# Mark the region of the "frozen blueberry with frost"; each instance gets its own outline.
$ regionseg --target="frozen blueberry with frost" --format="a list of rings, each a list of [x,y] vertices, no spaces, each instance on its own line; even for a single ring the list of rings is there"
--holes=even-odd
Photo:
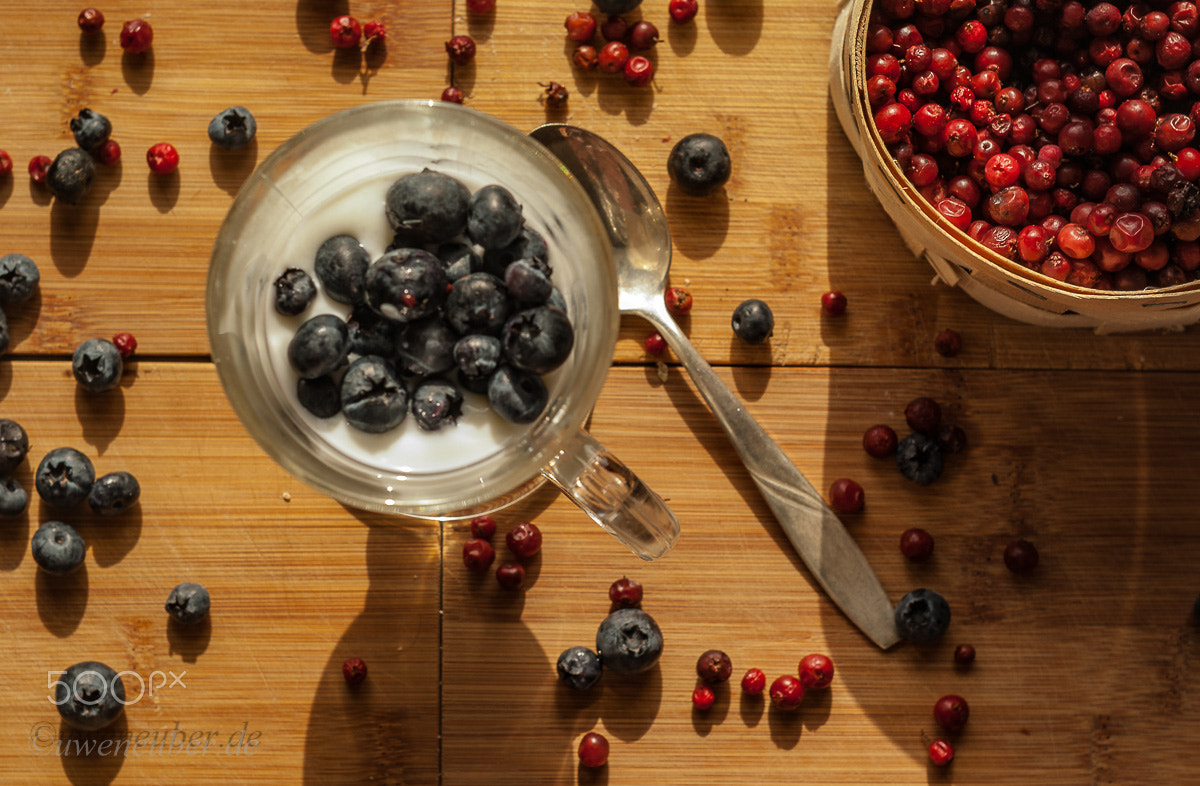
[[[459,338],[458,334],[442,320],[432,317],[407,324],[395,344],[395,354],[396,364],[400,372],[412,376],[423,377],[445,373],[453,369],[455,365],[453,350]]]
[[[488,381],[487,390],[488,401],[494,411],[508,421],[519,424],[530,423],[538,417],[548,402],[549,394],[545,384],[539,376],[504,364],[492,374]]]
[[[341,393],[339,383],[329,374],[310,379],[297,379],[297,396],[300,403],[307,411],[319,418],[329,418],[341,412]]]
[[[377,355],[388,357],[392,355],[402,325],[386,318],[376,312],[363,302],[355,305],[346,322],[350,338],[350,353],[358,355]]]
[[[312,378],[333,372],[345,362],[349,349],[349,332],[345,322],[335,315],[323,314],[310,318],[299,327],[288,346],[288,360],[301,378]]]
[[[951,614],[949,605],[939,593],[921,587],[906,594],[896,606],[894,616],[897,631],[904,639],[918,643],[931,643],[943,635],[950,624]]]
[[[549,253],[545,239],[538,231],[525,224],[516,240],[501,249],[485,249],[483,257],[483,269],[502,279],[509,264],[520,259],[529,260],[547,276],[551,276],[551,269],[548,263]]]
[[[69,120],[69,126],[78,147],[92,154],[109,139],[112,129],[111,122],[103,115],[89,108],[84,108],[79,110],[76,117]]]
[[[256,121],[251,112],[243,106],[234,106],[223,110],[213,117],[208,126],[207,131],[210,140],[219,147],[226,150],[233,150],[244,148],[253,140],[257,128]]]
[[[305,271],[299,268],[292,267],[285,270],[274,282],[275,296],[275,307],[278,313],[288,316],[294,316],[303,312],[315,298],[317,293],[315,283],[310,275]]]
[[[564,311],[552,306],[539,306],[513,314],[506,323],[501,336],[505,355],[513,365],[520,369],[537,374],[544,374],[557,368],[566,360],[573,346],[574,338],[573,328]]]
[[[556,672],[559,679],[570,687],[578,691],[584,691],[595,685],[602,675],[602,669],[599,656],[592,650],[583,646],[574,646],[563,651],[559,656],[556,663]]]
[[[341,409],[349,425],[367,433],[382,433],[398,426],[407,415],[409,399],[408,392],[392,364],[383,357],[368,355],[355,360],[346,371],[341,381]]]
[[[28,493],[21,483],[15,478],[7,477],[0,480],[0,515],[10,517],[20,515],[28,508]]]
[[[685,136],[676,143],[669,154],[668,169],[671,178],[681,190],[690,195],[702,196],[712,193],[727,182],[731,173],[731,160],[726,146],[718,137],[704,133],[696,133]]]
[[[54,196],[63,203],[78,204],[89,192],[96,173],[96,163],[92,156],[81,148],[68,148],[57,155],[47,171],[45,182]]]
[[[61,508],[68,508],[76,506],[86,498],[95,480],[95,474],[92,462],[85,454],[71,447],[61,447],[52,450],[43,457],[35,472],[35,489],[43,500],[54,507]]]
[[[210,595],[206,588],[195,582],[182,582],[172,589],[165,603],[165,608],[172,618],[181,624],[194,624],[204,619],[208,614],[211,603]]]
[[[453,282],[464,276],[481,270],[483,265],[483,258],[472,245],[459,241],[450,241],[439,246],[437,253],[438,258],[445,264],[447,280]]]
[[[446,301],[445,310],[446,320],[461,336],[474,333],[495,335],[499,333],[511,313],[509,297],[503,282],[494,275],[484,272],[476,272],[463,277],[454,282]]]
[[[411,394],[411,411],[419,427],[427,431],[436,431],[449,424],[455,423],[462,413],[463,395],[455,385],[445,379],[427,379],[418,384]]]
[[[19,253],[11,253],[0,256],[0,307],[8,307],[25,303],[31,298],[40,281],[40,272],[34,260],[26,255]]]
[[[81,535],[70,525],[57,521],[46,521],[37,530],[32,538],[32,555],[37,565],[48,573],[55,575],[66,575],[74,571],[82,564],[86,551],[86,545]]]
[[[498,337],[480,334],[465,335],[455,343],[453,355],[459,374],[474,378],[486,378],[496,370],[502,361],[502,343]]]
[[[121,713],[126,703],[126,691],[121,677],[115,670],[103,663],[92,661],[85,661],[71,665],[54,683],[54,702],[63,721],[73,727],[83,731],[97,731],[111,724]]]
[[[554,289],[551,279],[531,260],[520,259],[513,262],[505,269],[504,284],[510,298],[520,307],[524,308],[546,303]]]
[[[79,385],[90,392],[97,393],[105,392],[117,387],[120,382],[123,370],[123,360],[117,347],[111,340],[100,338],[93,338],[85,341],[78,346],[73,354],[72,363],[72,372]]]
[[[18,422],[3,417],[0,421],[0,476],[5,476],[11,474],[27,456],[29,449],[29,442],[27,432]]]
[[[329,297],[339,302],[352,305],[362,301],[364,296],[366,273],[371,262],[369,255],[356,238],[349,235],[342,234],[328,238],[317,250],[314,261],[314,272]]]
[[[400,322],[410,322],[436,313],[446,300],[448,282],[443,263],[434,255],[421,249],[401,248],[386,253],[370,265],[366,272],[365,289],[367,303],[376,311],[385,317]]]
[[[104,475],[96,479],[87,496],[87,503],[94,512],[102,516],[113,516],[124,512],[137,503],[140,496],[140,485],[135,476],[127,471],[116,471]]]
[[[913,432],[899,441],[895,454],[896,466],[903,475],[914,482],[923,485],[931,484],[939,478],[944,468],[944,451],[935,439],[921,432]]]
[[[385,196],[386,215],[393,230],[415,243],[443,243],[460,235],[466,230],[469,203],[471,195],[466,186],[451,176],[426,168],[419,172],[406,174],[392,183]]]
[[[596,636],[596,648],[604,668],[620,674],[636,674],[655,666],[663,650],[663,638],[659,626],[651,616],[640,608],[620,608],[608,615],[599,626]]]
[[[518,240],[524,223],[522,206],[509,190],[499,185],[485,185],[471,196],[468,204],[467,233],[471,240],[485,248],[503,248]]]
[[[762,343],[773,334],[774,320],[773,314],[768,304],[761,300],[752,298],[744,301],[735,308],[731,320],[731,325],[734,332],[739,338],[748,344],[755,345]]]

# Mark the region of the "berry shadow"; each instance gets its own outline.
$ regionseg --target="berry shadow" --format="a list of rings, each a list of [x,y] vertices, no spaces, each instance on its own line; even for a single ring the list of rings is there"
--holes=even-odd
[[[802,706],[800,710],[804,727],[810,731],[818,729],[828,721],[831,712],[833,687],[817,690],[810,690],[806,692]]]
[[[220,188],[232,196],[236,196],[246,180],[253,172],[257,163],[258,151],[257,137],[244,147],[236,150],[224,150],[214,144],[209,147],[209,167],[214,183]]]
[[[168,213],[174,208],[178,200],[181,185],[179,172],[176,170],[163,176],[149,171],[147,178],[149,196],[152,203],[160,213]]]
[[[596,95],[598,104],[602,110],[611,115],[624,114],[625,118],[631,125],[638,126],[645,124],[654,108],[656,87],[655,83],[642,87],[629,86],[620,75],[602,74],[600,76],[608,78],[598,80]],[[650,55],[652,62],[654,57]]]
[[[114,748],[120,740],[127,739],[130,733],[125,712],[121,712],[111,724],[103,729],[91,732],[75,730],[64,722],[60,724],[58,739],[58,750],[69,751],[68,755],[60,755],[60,761],[65,775],[72,784],[92,786],[112,783],[118,776],[126,756],[122,755],[102,754],[99,746],[106,740],[112,740]]]
[[[86,611],[89,589],[87,566],[85,562],[74,572],[65,576],[58,576],[47,573],[39,568],[36,574],[36,599],[39,617],[47,631],[59,638],[65,638],[73,634],[78,627]]]
[[[576,784],[579,786],[607,786],[609,779],[608,767],[604,766],[596,768],[586,767],[581,763],[577,765]]]
[[[103,455],[115,437],[119,434],[124,422],[126,408],[124,394],[120,386],[112,390],[101,393],[91,393],[77,383],[75,393],[75,409],[83,430],[83,439],[90,445],[94,447],[98,455]]]
[[[30,546],[31,538],[29,509],[28,504],[24,512],[16,515],[0,517],[0,572],[11,572],[20,566]],[[32,470],[24,464],[11,475],[22,485],[31,499],[36,495],[32,478]]]
[[[698,27],[694,21],[686,24],[671,23],[667,27],[667,34],[665,38],[675,56],[688,56],[694,49],[698,38]]]
[[[495,13],[478,14],[472,13],[468,10],[466,14],[467,18],[468,34],[479,43],[485,42],[491,38],[495,25]]]
[[[714,42],[723,53],[736,56],[749,54],[755,48],[762,34],[764,15],[762,0],[741,0],[735,3],[720,2],[704,4],[706,28]]]
[[[98,65],[105,57],[107,46],[106,36],[102,34],[81,33],[79,40],[79,52],[82,62],[88,66]]]
[[[719,725],[725,721],[728,715],[732,701],[729,683],[723,683],[713,687],[715,695],[715,700],[712,706],[707,710],[699,710],[693,706],[691,718],[693,727],[698,736],[704,737],[708,736],[715,726]]]
[[[81,273],[89,260],[95,239],[99,218],[99,209],[97,205],[87,202],[80,205],[70,205],[54,199],[51,211],[50,253],[55,266],[64,277],[72,278]]]
[[[667,190],[665,205],[673,242],[680,252],[693,259],[708,259],[724,247],[730,220],[730,206],[727,192],[724,187],[713,193],[705,196],[692,196],[685,193],[672,182]]]
[[[6,204],[11,196],[14,188],[14,178],[11,173],[9,175],[0,178],[0,209]]]
[[[123,176],[123,162],[119,159],[116,163],[105,165],[98,165],[97,175],[92,184],[91,189],[86,199],[89,204],[100,205],[105,203],[110,195],[120,183]]]
[[[107,568],[120,562],[136,546],[142,531],[143,516],[140,503],[116,516],[102,516],[95,514],[80,519],[75,525],[91,548],[93,556],[98,566]]]
[[[358,78],[362,69],[363,59],[362,53],[358,47],[346,49],[334,49],[331,65],[331,77],[340,84],[348,84]]]
[[[781,710],[772,704],[767,711],[770,736],[773,743],[779,748],[785,750],[794,749],[799,742],[803,729],[803,720],[804,708],[802,707],[797,710]]]
[[[347,0],[297,0],[295,19],[297,33],[302,43],[309,52],[316,54],[325,54],[334,48],[329,32],[331,20],[349,12],[349,4]]]
[[[735,390],[742,399],[748,401],[757,401],[763,396],[769,384],[773,369],[771,343],[770,339],[759,345],[749,345],[735,335],[730,338],[731,371]]]
[[[150,89],[153,81],[155,60],[153,48],[142,53],[132,53],[125,51],[122,56],[122,75],[126,83],[133,92],[138,95],[145,95]]]
[[[43,206],[49,205],[52,201],[53,197],[47,186],[43,183],[38,183],[29,178],[29,195],[32,202],[36,205]]]
[[[382,69],[386,61],[388,49],[386,39],[376,39],[371,41],[362,54],[362,68],[359,76],[364,96],[367,92],[370,80]]]
[[[739,714],[744,724],[750,728],[756,727],[761,721],[769,701],[764,695],[753,696],[742,692],[739,704]]]
[[[621,675],[606,673],[602,680],[604,684],[604,692],[599,703],[600,716],[606,729],[623,741],[633,741],[645,736],[658,715],[662,699],[662,681],[661,664],[656,664],[653,668],[640,674],[630,675]],[[632,714],[628,708],[638,706],[638,712]]]
[[[178,654],[185,662],[194,664],[200,656],[206,651],[212,636],[212,622],[211,613],[196,623],[191,625],[180,623],[168,614],[166,618],[166,635],[169,645],[169,654]]]
[[[463,66],[448,64],[447,84],[456,86],[463,91],[464,96],[468,96],[472,94],[476,79],[476,72],[474,67],[470,64]]]

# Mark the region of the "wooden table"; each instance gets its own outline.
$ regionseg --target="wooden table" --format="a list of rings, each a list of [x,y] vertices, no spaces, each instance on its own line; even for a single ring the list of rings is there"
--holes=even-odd
[[[0,604],[5,650],[0,672],[0,780],[6,783],[673,783],[1187,783],[1200,766],[1200,631],[1191,615],[1200,549],[1196,485],[1198,331],[1110,336],[1020,325],[931,280],[931,269],[911,257],[869,192],[828,100],[826,66],[834,4],[705,0],[693,25],[672,26],[663,0],[647,0],[641,12],[663,30],[653,87],[635,90],[614,78],[573,72],[561,24],[573,4],[504,0],[489,19],[469,18],[462,0],[360,4],[329,0],[109,3],[101,36],[82,38],[74,22],[79,6],[52,0],[32,14],[3,5],[1,142],[17,169],[0,183],[0,251],[29,253],[43,272],[38,298],[9,315],[13,342],[0,368],[0,414],[25,425],[34,448],[16,476],[32,489],[32,468],[51,447],[76,445],[104,472],[126,469],[140,478],[144,496],[130,515],[104,521],[83,510],[57,514],[33,499],[27,514],[0,527]],[[466,91],[468,104],[526,131],[549,119],[584,125],[614,140],[643,170],[663,200],[674,236],[673,281],[689,285],[697,303],[685,326],[693,341],[819,490],[850,476],[866,487],[866,510],[844,518],[894,600],[919,585],[942,591],[955,612],[950,632],[938,645],[879,651],[849,623],[811,580],[683,371],[668,358],[665,381],[641,347],[647,325],[627,319],[591,430],[669,501],[683,525],[679,545],[659,563],[642,563],[548,488],[500,514],[501,534],[519,520],[535,520],[546,540],[521,593],[462,568],[463,523],[440,525],[351,511],[304,487],[259,450],[229,408],[208,355],[203,308],[207,262],[214,235],[241,181],[280,143],[321,116],[368,101],[437,97],[451,79]],[[585,696],[556,684],[553,662],[565,647],[592,643],[610,582],[625,574],[640,581],[667,643],[659,666],[640,679],[606,678]],[[919,488],[861,450],[862,431],[880,421],[902,429],[905,403],[932,395],[970,439],[938,483]],[[124,671],[132,699],[117,727],[127,744],[82,755],[46,698],[54,671],[90,658]],[[57,204],[24,173],[29,158],[71,146],[67,122],[83,106],[107,114],[125,154],[77,209]],[[674,141],[695,130],[719,134],[731,149],[735,174],[722,195],[691,199],[670,188],[664,162]],[[753,665],[775,678],[813,651],[836,661],[835,684],[789,715],[740,694],[736,678]],[[85,338],[132,331],[140,347],[119,390],[100,397],[78,391],[68,356]],[[28,543],[38,523],[55,516],[75,524],[91,545],[84,570],[63,581],[38,573]],[[948,770],[927,764],[934,700],[949,692],[967,697],[973,713]],[[331,51],[327,22],[345,11],[388,23],[386,57]],[[238,155],[210,148],[207,120],[232,103],[250,107],[260,123],[256,144]],[[161,604],[181,580],[201,581],[213,594],[211,622],[189,633],[170,626]],[[736,674],[708,713],[691,709],[695,659],[710,647],[730,653]],[[754,295],[770,301],[778,322],[769,346],[743,347],[728,329],[733,306]],[[121,22],[141,14],[155,26],[150,56],[125,57],[116,42]],[[1000,553],[1018,535],[1037,543],[1042,565],[1028,578],[1009,574]],[[908,565],[896,545],[907,526],[924,526],[938,541],[931,563]],[[613,743],[606,769],[580,770],[575,746],[593,728]],[[141,157],[157,141],[174,142],[183,160],[174,177],[152,176]],[[451,70],[441,44],[460,31],[479,41],[475,64]],[[357,690],[346,689],[339,666],[350,655],[366,659],[371,675]],[[933,336],[944,327],[963,334],[963,353],[949,360],[934,353]],[[818,296],[835,287],[850,299],[844,318],[822,318]],[[568,108],[549,111],[538,99],[550,79],[569,86]],[[979,650],[973,667],[956,669],[950,654],[963,641]]]

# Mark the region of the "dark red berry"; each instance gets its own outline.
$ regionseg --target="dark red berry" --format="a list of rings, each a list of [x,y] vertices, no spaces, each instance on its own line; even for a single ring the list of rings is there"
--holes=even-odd
[[[831,290],[822,294],[821,299],[821,306],[825,314],[834,317],[840,316],[845,312],[847,304],[847,300],[844,294],[835,290]]]
[[[175,171],[179,163],[179,154],[175,147],[169,143],[163,142],[151,146],[147,152],[147,162],[152,172],[161,175],[166,175]]]
[[[490,568],[495,558],[495,550],[488,541],[478,538],[473,538],[466,541],[463,546],[463,560],[466,567],[475,572],[485,572]]]
[[[652,81],[654,73],[653,63],[646,57],[639,55],[634,55],[627,59],[624,66],[624,79],[630,86],[639,87],[647,85]]]
[[[601,71],[612,74],[623,73],[625,65],[629,58],[628,48],[618,39],[607,43],[600,51],[598,57],[598,66]]]
[[[965,725],[969,717],[969,708],[965,699],[958,695],[950,694],[938,699],[934,706],[934,716],[937,723],[946,731],[952,733],[960,731]]]
[[[819,690],[827,688],[831,684],[834,674],[834,666],[832,662],[826,655],[819,653],[812,653],[803,657],[799,663],[799,678],[802,685],[806,690]]]
[[[644,341],[644,348],[647,353],[656,356],[662,355],[667,350],[667,344],[665,339],[658,331],[654,331],[647,336]]]
[[[611,584],[608,593],[610,601],[616,606],[620,608],[636,607],[640,604],[643,596],[643,587],[641,583],[623,576]]]
[[[113,336],[112,341],[123,359],[129,359],[133,354],[137,347],[137,340],[131,333],[125,332],[120,332]]]
[[[599,57],[595,48],[588,44],[583,44],[576,48],[572,56],[572,61],[577,68],[584,71],[593,71],[598,67],[599,61]]]
[[[829,493],[830,506],[839,513],[858,513],[864,508],[865,496],[864,491],[860,484],[850,478],[840,478],[832,482]]]
[[[330,35],[333,45],[340,49],[350,49],[358,46],[361,40],[363,31],[360,22],[351,15],[340,15],[332,20],[330,24]]]
[[[467,0],[466,6],[470,12],[480,14],[492,12],[496,5],[496,0]]]
[[[1017,539],[1008,544],[1004,552],[1004,561],[1007,568],[1015,574],[1028,574],[1037,567],[1039,560],[1039,554],[1035,546],[1027,540]]]
[[[958,355],[962,348],[962,340],[959,333],[951,329],[944,329],[935,336],[934,343],[934,347],[938,354],[944,357],[953,357]]]
[[[542,84],[543,89],[542,99],[548,108],[559,108],[565,106],[569,98],[569,92],[567,88],[559,82],[552,81],[547,84]]]
[[[497,569],[496,574],[497,581],[502,588],[512,590],[518,589],[523,584],[526,573],[524,567],[517,563],[513,562],[502,563]]]
[[[476,53],[476,45],[474,41],[470,36],[463,34],[452,36],[445,44],[445,49],[450,60],[457,65],[465,65],[472,61]]]
[[[682,316],[690,312],[693,305],[693,299],[690,293],[686,288],[679,286],[672,286],[667,289],[665,293],[665,301],[668,309],[674,316]]]
[[[134,19],[124,23],[119,35],[119,42],[122,49],[132,54],[142,53],[150,48],[153,38],[153,31],[151,25],[143,19]]]
[[[493,517],[485,514],[473,518],[470,523],[470,530],[473,537],[490,541],[496,530],[497,524]]]
[[[961,452],[965,449],[967,440],[965,432],[962,428],[955,424],[942,423],[937,430],[937,441],[945,453],[952,454]]]
[[[970,644],[960,644],[955,648],[954,655],[954,660],[957,665],[964,666],[970,665],[975,659],[976,655],[976,651],[974,646]]]
[[[725,682],[730,678],[732,671],[732,664],[728,655],[722,651],[713,649],[704,652],[699,657],[696,664],[696,670],[699,677],[705,684],[717,684]]]
[[[868,428],[863,437],[863,448],[871,456],[877,458],[885,458],[894,454],[898,443],[898,437],[894,429],[885,424],[878,424]]]
[[[741,688],[744,693],[751,696],[760,696],[764,691],[766,687],[766,676],[764,672],[757,668],[749,668],[741,680]]]
[[[36,183],[44,183],[48,170],[52,163],[52,159],[44,155],[39,155],[32,157],[28,165],[28,169],[31,180]]]
[[[707,685],[699,685],[694,688],[692,695],[692,702],[694,707],[698,710],[704,711],[710,709],[715,702],[715,693],[712,688]]]
[[[782,710],[795,710],[801,705],[805,691],[802,684],[798,678],[790,675],[782,675],[774,680],[770,686],[769,693],[772,704]]]
[[[597,20],[591,13],[576,10],[567,16],[564,25],[568,37],[572,40],[584,44],[589,42],[593,39],[597,26]]]
[[[606,763],[609,752],[609,743],[603,735],[595,732],[588,732],[582,739],[578,748],[578,757],[580,762],[584,767],[593,768],[600,768]]]
[[[904,530],[900,539],[900,549],[903,555],[911,561],[919,563],[927,561],[932,555],[934,547],[934,541],[932,535],[924,529],[915,527]]]
[[[659,42],[659,35],[657,27],[648,21],[644,20],[640,20],[631,27],[629,34],[629,46],[635,50],[647,50],[652,48]]]
[[[6,151],[0,150],[0,176],[10,175],[13,170],[13,161],[10,155]]]
[[[384,23],[376,20],[372,20],[363,25],[362,32],[364,46],[369,45],[374,41],[385,40],[387,37],[387,31]]]
[[[82,32],[90,34],[98,32],[102,29],[105,20],[102,12],[96,8],[90,7],[84,9],[79,13],[77,21],[79,27]]]
[[[521,522],[516,525],[506,534],[506,545],[513,554],[520,559],[527,559],[533,556],[539,551],[542,544],[542,535],[538,527],[531,522]]]
[[[909,402],[905,410],[905,418],[908,425],[915,431],[930,433],[936,431],[941,421],[941,409],[937,402],[929,397],[919,397]]]
[[[668,10],[673,21],[681,24],[689,22],[695,17],[698,11],[698,0],[670,0]]]
[[[121,149],[119,144],[115,140],[110,138],[100,145],[95,152],[95,156],[98,162],[104,165],[111,165],[117,163],[121,155]]]
[[[351,657],[344,661],[342,668],[343,677],[348,685],[358,685],[367,677],[367,665],[361,658],[355,657]]]
[[[954,754],[954,748],[951,742],[945,739],[940,738],[932,741],[928,747],[928,754],[931,761],[935,766],[946,766],[953,760]]]
[[[441,97],[441,101],[458,104],[462,104],[464,100],[463,91],[457,87],[452,85],[445,88],[442,93]]]
[[[607,41],[615,41],[624,39],[629,29],[628,24],[624,18],[616,14],[609,14],[599,26],[601,36]]]

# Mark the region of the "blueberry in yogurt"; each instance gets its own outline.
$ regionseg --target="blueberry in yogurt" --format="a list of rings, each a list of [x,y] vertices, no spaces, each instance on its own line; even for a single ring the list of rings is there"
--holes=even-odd
[[[427,431],[435,431],[449,424],[453,424],[462,413],[463,395],[455,385],[443,379],[429,379],[421,382],[412,392],[411,401],[412,414],[419,427]]]
[[[487,185],[477,190],[471,197],[468,204],[467,233],[472,241],[486,248],[503,248],[514,242],[520,236],[524,221],[521,205],[509,190],[499,185]]]
[[[416,377],[424,377],[446,373],[454,368],[455,364],[453,353],[454,347],[459,337],[452,328],[440,319],[430,318],[408,324],[401,332],[395,346],[396,364],[401,373]]]
[[[573,346],[574,336],[572,325],[564,312],[556,307],[547,305],[527,309],[513,315],[506,323],[501,337],[505,355],[513,365],[520,369],[537,374],[544,374],[555,369],[565,361]]]
[[[291,340],[288,347],[288,358],[293,368],[301,378],[313,378],[330,373],[342,366],[346,359],[349,349],[349,332],[345,322],[335,315],[323,314],[311,318],[302,324]]]
[[[463,277],[453,283],[445,305],[446,320],[461,335],[475,333],[497,335],[510,315],[511,307],[505,284],[497,277],[487,272],[476,272]]]
[[[495,412],[508,421],[519,424],[533,422],[540,414],[549,400],[549,394],[545,384],[538,375],[506,365],[501,367],[488,379],[487,392],[489,404]]]
[[[369,355],[356,359],[345,372],[341,385],[341,409],[350,426],[369,433],[382,433],[398,426],[404,419],[408,411],[408,392],[392,364],[383,357]]]
[[[466,186],[453,177],[427,168],[421,171],[402,176],[389,187],[385,197],[386,215],[393,230],[415,243],[439,243],[451,240],[462,234],[466,228],[471,194]]]
[[[433,254],[418,248],[401,248],[386,253],[370,265],[366,272],[365,287],[366,299],[371,308],[386,318],[400,322],[408,322],[435,314],[446,299],[448,281],[443,263]]]
[[[284,271],[274,282],[275,294],[275,307],[278,312],[286,316],[294,316],[303,312],[315,298],[317,293],[316,286],[312,278],[308,273],[301,269],[292,267]]]
[[[363,300],[366,273],[371,261],[369,255],[356,238],[342,233],[328,239],[319,247],[314,260],[314,272],[329,297],[339,302],[352,305]]]

